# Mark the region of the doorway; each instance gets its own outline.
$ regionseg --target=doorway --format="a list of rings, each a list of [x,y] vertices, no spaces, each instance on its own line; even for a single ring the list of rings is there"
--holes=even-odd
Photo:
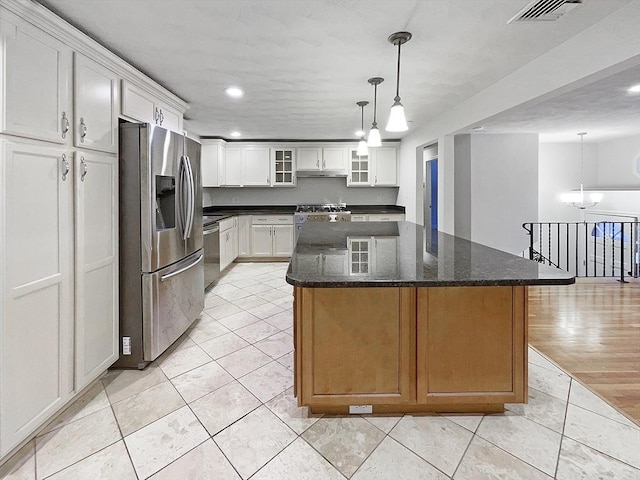
[[[424,222],[425,228],[430,228],[433,230],[438,230],[438,160],[437,145],[433,145],[426,147],[423,151],[424,171],[423,183],[424,201]]]

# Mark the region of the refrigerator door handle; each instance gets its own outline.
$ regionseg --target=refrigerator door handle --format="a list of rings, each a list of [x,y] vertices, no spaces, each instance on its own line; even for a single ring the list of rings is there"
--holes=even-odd
[[[161,276],[159,281],[164,281],[170,278],[180,274],[194,267],[203,260],[204,256],[204,255],[201,254],[197,259],[190,264],[181,268],[177,270]]]
[[[185,239],[191,236],[194,221],[195,209],[195,188],[193,172],[189,156],[185,156],[187,173],[188,187],[188,194],[186,222],[186,237]]]
[[[188,201],[189,191],[186,161],[186,157],[181,155],[180,159],[178,177],[178,181],[180,189],[178,196],[178,213],[180,230],[182,239],[185,240],[188,238],[187,230],[188,226]]]

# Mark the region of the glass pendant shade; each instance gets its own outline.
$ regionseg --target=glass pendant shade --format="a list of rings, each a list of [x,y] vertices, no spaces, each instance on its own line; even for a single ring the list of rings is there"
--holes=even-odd
[[[361,138],[361,139],[358,144],[356,154],[359,156],[367,156],[368,154],[368,148],[367,143],[364,138]]]
[[[391,109],[389,118],[386,126],[386,130],[390,132],[403,132],[408,130],[408,127],[403,106],[398,99],[393,105]]]
[[[376,126],[372,126],[368,136],[367,146],[370,147],[380,147],[381,145],[381,138],[379,130]]]

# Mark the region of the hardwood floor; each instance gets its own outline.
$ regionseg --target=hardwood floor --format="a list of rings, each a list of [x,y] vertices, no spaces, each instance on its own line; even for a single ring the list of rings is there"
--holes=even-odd
[[[574,286],[529,287],[529,343],[637,423],[640,424],[640,279],[630,279],[630,283],[622,284],[611,278],[596,279],[579,279]]]

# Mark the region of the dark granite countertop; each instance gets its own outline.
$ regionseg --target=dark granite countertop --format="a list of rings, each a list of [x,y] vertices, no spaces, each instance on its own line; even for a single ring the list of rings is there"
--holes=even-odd
[[[297,205],[276,205],[272,206],[256,205],[227,205],[225,206],[208,206],[203,208],[203,215],[221,215],[225,217],[237,215],[294,214]],[[405,207],[392,205],[347,205],[348,210],[356,214],[376,214],[399,213],[405,213]]]
[[[313,288],[350,287],[412,287],[467,286],[562,285],[575,283],[575,278],[567,272],[473,242],[437,231],[429,230],[410,222],[356,222],[316,223],[308,222],[303,225],[286,276],[287,282],[295,286]]]

